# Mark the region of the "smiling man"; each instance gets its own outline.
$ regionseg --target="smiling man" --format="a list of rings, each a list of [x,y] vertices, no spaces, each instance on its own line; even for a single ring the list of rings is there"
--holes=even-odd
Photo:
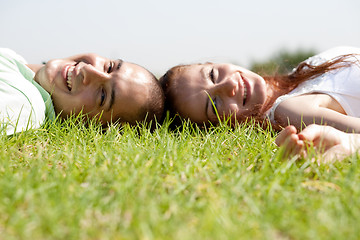
[[[0,93],[1,97],[0,114],[1,127],[6,129],[7,134],[11,134],[31,128],[39,128],[46,118],[53,119],[56,113],[63,118],[82,112],[91,118],[96,117],[104,124],[118,121],[133,124],[139,121],[147,120],[160,119],[164,104],[164,97],[160,86],[154,75],[144,68],[138,65],[120,60],[111,60],[91,53],[78,55],[62,59],[51,60],[42,65],[34,64],[27,64],[23,58],[9,49],[0,49]]]

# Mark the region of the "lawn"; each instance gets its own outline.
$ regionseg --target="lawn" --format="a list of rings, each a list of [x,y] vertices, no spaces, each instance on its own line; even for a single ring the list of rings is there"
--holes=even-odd
[[[11,137],[0,135],[0,239],[200,239],[360,239],[360,177],[359,156],[352,156],[341,162],[320,165],[310,159],[319,157],[314,155],[306,159],[289,159],[282,157],[282,152],[274,144],[275,134],[269,130],[262,130],[252,123],[232,129],[226,126],[215,127],[201,130],[187,123],[179,131],[169,131],[166,125],[151,132],[146,128],[135,129],[127,126],[120,128],[113,126],[103,132],[95,123],[86,128],[69,119],[63,123],[57,122],[43,129],[25,132]]]

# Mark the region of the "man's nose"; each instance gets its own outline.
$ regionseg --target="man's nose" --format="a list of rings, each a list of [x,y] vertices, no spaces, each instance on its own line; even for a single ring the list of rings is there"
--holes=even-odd
[[[99,70],[93,66],[89,64],[86,65],[85,64],[81,70],[81,71],[83,75],[83,84],[86,85],[94,83],[100,83],[105,82],[109,80],[109,75],[104,72]]]

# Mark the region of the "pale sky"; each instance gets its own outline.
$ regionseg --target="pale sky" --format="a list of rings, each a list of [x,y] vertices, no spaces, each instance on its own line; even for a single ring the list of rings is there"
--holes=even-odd
[[[11,48],[21,55],[30,63],[38,63],[51,59],[65,57],[86,52],[94,52],[109,58],[119,58],[142,65],[159,76],[172,66],[179,64],[210,61],[219,62],[232,62],[247,67],[255,60],[264,60],[280,50],[312,49],[318,52],[340,45],[360,46],[360,0],[246,0],[182,0],[178,1],[166,0],[42,0],[0,0],[0,47]]]

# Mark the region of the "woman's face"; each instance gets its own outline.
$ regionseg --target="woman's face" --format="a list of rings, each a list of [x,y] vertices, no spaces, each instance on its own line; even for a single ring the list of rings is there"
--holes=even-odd
[[[66,117],[71,114],[77,114],[81,111],[90,117],[101,116],[100,120],[104,123],[119,120],[117,119],[128,121],[139,120],[137,115],[146,104],[149,96],[148,88],[153,77],[148,71],[140,66],[120,60],[112,60],[101,57],[95,54],[81,54],[69,58],[52,60],[46,63],[35,75],[35,80],[47,91],[51,94],[56,112],[61,114],[62,117]]]
[[[211,98],[217,110],[220,119],[231,117],[232,121],[236,120],[239,121],[245,116],[249,116],[260,111],[266,99],[266,83],[262,77],[246,69],[230,64],[219,64],[207,63],[205,64],[191,65],[180,68],[175,75],[175,79],[171,84],[171,88],[175,109],[181,116],[187,118],[196,123],[209,123],[207,122],[217,123],[218,120],[215,109],[210,99]]]

